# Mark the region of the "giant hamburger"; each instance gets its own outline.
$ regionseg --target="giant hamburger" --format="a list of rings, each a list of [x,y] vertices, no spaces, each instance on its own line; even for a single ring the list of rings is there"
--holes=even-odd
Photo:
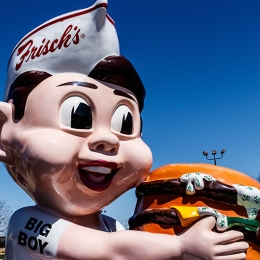
[[[245,239],[249,242],[250,246],[247,252],[247,256],[246,260],[253,260],[260,259],[260,183],[248,176],[237,171],[228,168],[206,164],[170,164],[152,171],[147,180],[137,188],[136,193],[138,199],[134,215],[129,221],[130,229],[174,235],[179,234],[200,219],[207,216],[214,216],[216,220],[215,232],[221,232],[232,229],[241,230],[244,234]]]

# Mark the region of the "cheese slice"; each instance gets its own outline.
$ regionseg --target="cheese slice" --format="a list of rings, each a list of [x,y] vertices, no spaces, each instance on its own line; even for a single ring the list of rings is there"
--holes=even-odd
[[[175,209],[176,212],[180,220],[180,222],[183,227],[187,227],[195,222],[200,219],[200,216],[198,212],[197,207],[179,206],[172,206],[171,208]]]

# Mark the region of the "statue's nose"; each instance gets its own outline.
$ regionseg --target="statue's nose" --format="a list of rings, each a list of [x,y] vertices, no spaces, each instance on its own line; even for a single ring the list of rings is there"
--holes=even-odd
[[[117,136],[110,132],[100,131],[101,132],[94,133],[90,136],[88,138],[88,145],[90,150],[93,151],[101,153],[111,154],[115,154],[118,152],[119,146],[119,140]]]

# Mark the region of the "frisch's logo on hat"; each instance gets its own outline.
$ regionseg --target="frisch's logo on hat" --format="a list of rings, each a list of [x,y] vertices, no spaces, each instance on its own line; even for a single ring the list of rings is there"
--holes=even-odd
[[[13,51],[8,66],[8,72],[5,93],[5,100],[10,86],[19,75],[27,71],[37,70],[46,72],[53,75],[58,73],[71,72],[81,73],[88,75],[98,62],[109,56],[115,55],[120,56],[118,39],[113,20],[107,14],[107,0],[97,0],[95,4],[88,8],[65,14],[48,21],[36,28],[25,36],[16,46]]]
[[[37,42],[36,40],[31,39],[21,46],[17,51],[17,57],[18,61],[16,64],[15,69],[16,71],[20,69],[23,63],[24,62],[28,62],[28,61],[36,59],[46,55],[49,53],[53,53],[54,52],[58,49],[64,48],[68,48],[71,44],[75,44],[75,45],[79,43],[80,37],[79,35],[80,29],[76,26],[73,28],[73,25],[69,25],[65,30],[61,36],[60,38],[56,38],[53,40],[49,40],[44,37],[40,37],[41,44],[40,46],[35,45],[34,41]],[[84,37],[84,34],[82,34],[82,37]],[[75,31],[77,32],[73,32],[73,29]]]

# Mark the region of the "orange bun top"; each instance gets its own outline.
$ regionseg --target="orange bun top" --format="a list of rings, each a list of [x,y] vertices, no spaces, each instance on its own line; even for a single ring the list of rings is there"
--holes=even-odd
[[[260,183],[251,177],[245,174],[229,168],[208,164],[196,163],[198,164],[171,164],[158,168],[150,173],[148,177],[145,182],[166,179],[178,178],[185,174],[190,173],[198,172],[210,175],[216,179],[220,182],[230,185],[235,184],[241,184],[247,186],[251,186],[260,189]]]

